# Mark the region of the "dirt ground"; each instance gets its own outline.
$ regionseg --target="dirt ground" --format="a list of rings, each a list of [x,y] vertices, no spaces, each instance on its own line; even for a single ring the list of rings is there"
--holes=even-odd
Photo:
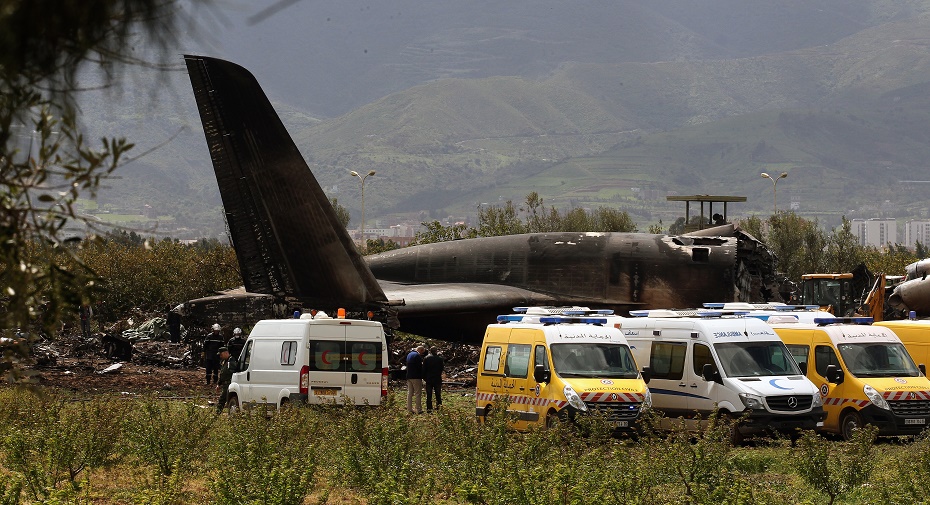
[[[27,367],[26,371],[36,385],[69,394],[99,394],[150,395],[173,397],[194,397],[213,398],[216,394],[214,386],[205,384],[205,368],[190,365],[187,345],[167,342],[139,342],[134,345],[131,359],[127,361],[108,357],[102,334],[85,339],[79,335],[65,335],[50,341],[40,342],[34,346],[35,363]],[[437,346],[446,360],[445,383],[452,388],[472,388],[475,382],[478,347],[440,342],[425,342],[429,346]],[[391,343],[389,360],[391,365],[392,388],[403,388],[405,384],[400,366],[410,348],[422,342],[407,340],[399,340]]]

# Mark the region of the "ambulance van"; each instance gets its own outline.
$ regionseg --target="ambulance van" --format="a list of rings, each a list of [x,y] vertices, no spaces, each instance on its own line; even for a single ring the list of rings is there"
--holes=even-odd
[[[849,441],[854,430],[866,424],[878,426],[880,435],[904,435],[920,433],[930,421],[930,382],[914,363],[900,339],[888,328],[871,324],[872,318],[826,318],[813,323],[781,322],[770,318],[768,322],[787,346],[795,359],[813,382],[818,385],[827,415],[822,430],[839,434]]]
[[[925,320],[910,319],[906,320],[894,320],[878,322],[874,323],[875,326],[882,326],[891,329],[898,337],[902,342],[910,355],[914,361],[926,376],[925,365],[930,362],[930,320]]]
[[[740,424],[734,427],[731,440],[740,442],[744,436],[772,431],[792,434],[798,429],[813,429],[820,425],[825,415],[817,388],[804,376],[783,343],[769,326],[759,319],[731,315],[724,318],[720,312],[704,311],[696,317],[669,310],[631,311],[632,318],[613,317],[609,320],[628,340],[636,360],[648,368],[654,408],[670,418],[685,418],[689,427],[704,423],[715,410],[733,419],[740,419]]]
[[[275,409],[287,404],[308,404],[330,403],[379,406],[386,401],[388,390],[388,353],[384,331],[381,322],[330,317],[322,311],[315,315],[304,314],[294,319],[276,319],[259,321],[253,328],[243,348],[237,373],[233,374],[229,390],[230,410],[255,407]]]
[[[499,316],[498,323],[487,326],[480,354],[476,393],[476,417],[482,422],[497,408],[506,407],[514,429],[524,430],[532,426],[549,426],[555,419],[572,420],[577,416],[594,412],[600,413],[621,432],[634,429],[637,421],[650,406],[651,397],[643,377],[639,372],[627,342],[619,330],[606,326],[606,317],[578,311],[540,308],[518,308],[522,313]]]

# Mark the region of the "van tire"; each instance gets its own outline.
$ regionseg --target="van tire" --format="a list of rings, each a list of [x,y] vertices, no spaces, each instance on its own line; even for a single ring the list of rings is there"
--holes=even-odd
[[[730,413],[724,413],[722,416],[729,429],[729,440],[731,445],[735,447],[741,446],[745,440],[745,436],[739,431],[739,417]]]
[[[230,394],[227,401],[226,411],[229,416],[233,416],[239,413],[241,409],[238,398],[236,394]]]
[[[848,411],[841,417],[840,428],[841,434],[844,440],[849,441],[853,438],[855,430],[862,428],[863,424],[861,416],[855,411]]]
[[[559,424],[561,420],[558,413],[554,410],[550,410],[546,413],[545,420],[545,428],[549,429],[553,428]]]

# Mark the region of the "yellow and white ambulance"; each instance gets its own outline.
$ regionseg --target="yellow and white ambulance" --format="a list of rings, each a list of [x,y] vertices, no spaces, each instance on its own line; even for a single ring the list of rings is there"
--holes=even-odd
[[[800,323],[769,318],[768,323],[785,343],[792,355],[810,380],[819,386],[827,416],[822,427],[824,431],[841,434],[846,440],[850,439],[855,429],[867,424],[878,426],[880,435],[894,436],[920,433],[930,422],[930,382],[917,367],[899,338],[889,328],[871,325],[872,318],[830,318],[818,319],[813,323]]]
[[[586,309],[567,310],[531,307],[520,309],[522,313],[498,316],[498,323],[487,326],[481,350],[476,391],[476,415],[481,422],[497,408],[506,408],[513,420],[512,427],[521,430],[534,426],[548,426],[554,419],[573,420],[577,415],[595,412],[602,414],[621,431],[634,429],[636,422],[651,405],[651,396],[627,343],[619,329],[605,326],[607,319]]]
[[[926,376],[925,365],[930,362],[930,320],[924,319],[920,320],[914,319],[909,319],[905,320],[892,320],[873,323],[877,326],[882,326],[890,329],[900,338],[911,357]]]

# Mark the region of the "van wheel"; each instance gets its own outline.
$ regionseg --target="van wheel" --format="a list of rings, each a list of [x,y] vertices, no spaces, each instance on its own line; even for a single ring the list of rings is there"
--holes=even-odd
[[[482,424],[486,424],[490,421],[492,413],[492,407],[491,405],[487,405],[483,410],[483,414],[481,418]]]
[[[232,416],[237,414],[241,410],[238,399],[236,394],[229,395],[226,410],[228,415]]]
[[[739,419],[732,414],[724,414],[723,418],[729,427],[729,440],[732,446],[736,447],[742,445],[745,440],[745,436],[739,431]]]
[[[549,429],[553,428],[558,425],[560,421],[558,413],[553,410],[547,412],[545,419],[545,428]]]
[[[860,415],[856,411],[851,411],[843,415],[843,417],[840,424],[841,434],[844,440],[849,441],[853,438],[855,430],[857,430],[863,427],[863,423]]]

